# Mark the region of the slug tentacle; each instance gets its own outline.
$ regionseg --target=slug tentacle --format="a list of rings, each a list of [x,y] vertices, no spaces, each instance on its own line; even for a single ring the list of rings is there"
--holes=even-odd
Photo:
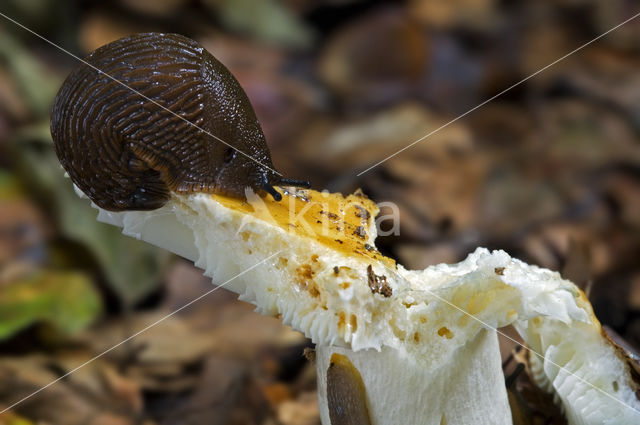
[[[282,199],[282,195],[269,183],[268,182],[264,182],[261,188],[272,196],[274,200],[279,201]]]
[[[145,33],[121,39],[103,46],[92,53],[66,79],[54,102],[51,121],[51,131],[58,159],[76,185],[99,206],[108,210],[145,210],[159,208],[168,200],[171,191],[189,192],[204,191],[242,197],[247,186],[269,193],[276,199],[280,194],[269,184],[265,185],[265,175],[270,175],[268,181],[285,181],[289,184],[305,183],[286,179],[278,180],[263,133],[248,98],[233,75],[196,41],[177,34]]]

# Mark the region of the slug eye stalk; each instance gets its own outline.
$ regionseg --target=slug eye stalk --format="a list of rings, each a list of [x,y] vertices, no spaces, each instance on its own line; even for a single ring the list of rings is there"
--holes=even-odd
[[[270,183],[266,182],[262,184],[263,189],[272,196],[275,201],[280,201],[282,200],[282,196]]]

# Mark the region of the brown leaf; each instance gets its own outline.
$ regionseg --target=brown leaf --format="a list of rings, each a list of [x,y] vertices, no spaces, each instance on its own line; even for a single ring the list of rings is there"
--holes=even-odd
[[[134,424],[133,420],[117,412],[118,403],[103,391],[97,372],[100,368],[100,362],[95,362],[84,368],[80,369],[81,373],[70,375],[68,379],[52,385],[45,390],[17,405],[13,411],[35,421],[56,424],[80,425],[89,423],[102,417],[111,421],[105,423],[121,425]],[[13,358],[0,358],[0,398],[6,405],[16,402],[54,381],[60,375],[52,370],[68,371],[62,364],[42,356],[31,355]],[[73,361],[74,367],[89,359],[86,354]]]
[[[137,413],[142,413],[143,405],[143,400],[141,390],[139,383],[122,375],[111,365],[107,364],[102,370],[102,374],[109,389],[114,396],[123,401],[129,406],[130,411]]]
[[[307,392],[302,394],[295,400],[286,401],[279,405],[277,415],[278,419],[282,425],[319,425],[320,423],[317,396],[317,392]]]
[[[382,8],[356,20],[334,34],[328,42],[322,55],[319,70],[321,77],[337,94],[349,102],[360,104],[387,104],[392,100],[408,94],[410,88],[418,83],[426,73],[428,63],[429,45],[427,34],[415,21],[407,18],[405,10],[396,8]]]

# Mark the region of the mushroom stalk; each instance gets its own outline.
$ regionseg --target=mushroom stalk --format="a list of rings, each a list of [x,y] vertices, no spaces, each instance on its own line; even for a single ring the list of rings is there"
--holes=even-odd
[[[337,353],[348,357],[361,375],[367,392],[366,407],[370,415],[372,424],[478,424],[507,425],[512,423],[505,387],[496,331],[482,330],[470,341],[461,347],[450,357],[434,363],[426,363],[419,358],[403,355],[402,351],[385,346],[379,351],[371,349],[356,351],[345,348],[330,346],[317,346],[316,362],[318,374],[318,396],[322,424],[331,424],[329,412],[336,409],[328,402],[327,385],[331,377],[327,374],[333,353]]]
[[[635,394],[638,388],[625,361],[602,335],[602,329],[582,291],[556,273],[526,264],[501,252],[480,248],[459,264],[433,266],[421,271],[407,270],[375,250],[377,207],[360,193],[346,197],[307,190],[284,194],[280,203],[248,194],[248,202],[219,195],[174,195],[166,205],[156,211],[99,212],[99,220],[123,227],[123,232],[174,252],[193,261],[218,282],[243,274],[225,285],[263,314],[282,317],[283,322],[316,342],[320,409],[323,424],[341,425],[337,416],[331,416],[331,385],[352,385],[358,375],[362,381],[366,406],[371,424],[511,424],[495,329],[512,323],[532,349],[544,358],[532,356],[536,383],[556,396],[571,424],[640,424],[640,403]],[[329,369],[334,355],[347,358],[338,369]],[[350,371],[349,363],[358,372],[342,374],[336,372]]]

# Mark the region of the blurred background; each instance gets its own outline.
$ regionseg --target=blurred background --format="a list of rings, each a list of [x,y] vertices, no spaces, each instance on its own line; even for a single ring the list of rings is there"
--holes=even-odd
[[[393,201],[400,209],[400,234],[379,238],[378,248],[411,269],[461,260],[477,246],[503,249],[522,260],[562,272],[587,292],[596,312],[612,338],[632,352],[640,340],[640,18],[629,23],[391,159],[358,177],[360,172],[639,12],[640,3],[629,0],[444,0],[422,1],[302,0],[124,0],[110,1],[2,0],[0,11],[79,57],[122,36],[145,31],[177,32],[196,39],[230,69],[245,89],[262,124],[277,168],[287,177],[310,179],[314,188],[349,193],[359,187],[376,202]],[[212,284],[191,263],[119,234],[119,230],[96,222],[96,212],[75,195],[55,156],[49,132],[49,113],[54,96],[77,60],[0,16],[0,411],[210,289]],[[312,343],[274,319],[260,316],[221,289],[0,416],[0,424],[87,424],[92,425],[219,424],[318,425],[314,367],[301,354]],[[531,387],[524,375],[514,376],[508,355],[513,345],[504,343],[506,377],[517,424],[565,423],[549,401]]]

